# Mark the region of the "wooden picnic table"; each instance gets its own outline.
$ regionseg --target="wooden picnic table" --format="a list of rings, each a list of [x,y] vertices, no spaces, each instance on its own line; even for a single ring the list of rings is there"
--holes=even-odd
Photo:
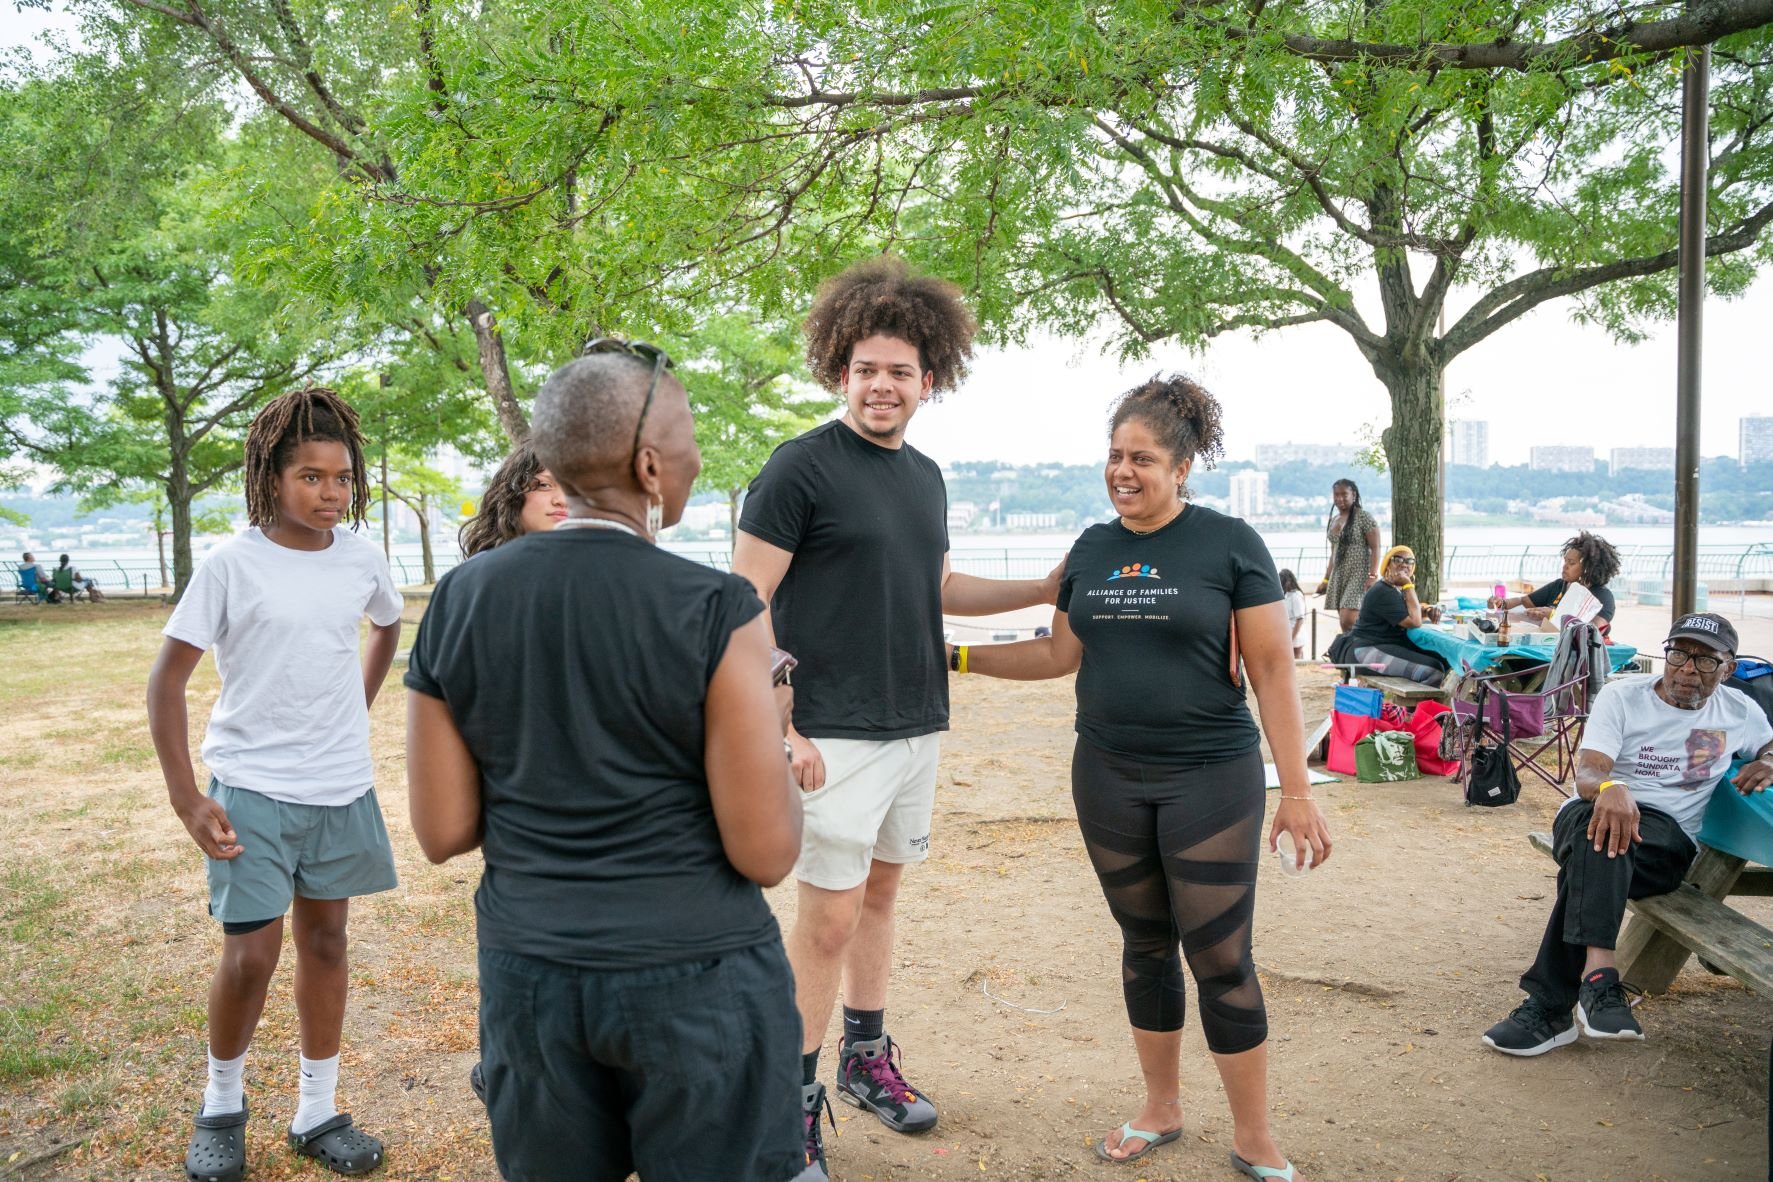
[[[1629,903],[1633,917],[1621,934],[1616,956],[1622,981],[1650,995],[1666,991],[1690,956],[1696,954],[1711,970],[1730,975],[1763,996],[1773,998],[1773,932],[1728,904],[1730,896],[1773,896],[1773,794],[1762,792],[1743,797],[1730,782],[1739,767],[1735,764],[1714,790],[1699,833],[1699,852],[1683,884],[1673,892]],[[1535,847],[1554,855],[1549,834],[1535,833],[1529,836]]]

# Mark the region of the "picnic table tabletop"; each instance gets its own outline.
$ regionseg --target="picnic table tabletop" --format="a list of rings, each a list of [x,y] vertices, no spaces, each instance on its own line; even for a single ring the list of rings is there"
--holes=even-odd
[[[1467,639],[1465,624],[1426,625],[1408,630],[1408,637],[1420,646],[1445,658],[1453,669],[1479,671],[1510,657],[1523,658],[1540,663],[1548,662],[1554,653],[1556,636],[1549,633],[1538,634],[1551,643],[1512,643],[1506,646],[1480,644]],[[1611,669],[1615,673],[1632,662],[1638,650],[1631,645],[1615,644],[1606,646]]]

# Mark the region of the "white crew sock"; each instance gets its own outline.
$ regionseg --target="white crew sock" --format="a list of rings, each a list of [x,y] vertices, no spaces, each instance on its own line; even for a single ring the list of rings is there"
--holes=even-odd
[[[208,1056],[208,1079],[202,1102],[203,1112],[210,1115],[225,1115],[241,1111],[244,1105],[243,1088],[243,1068],[246,1055],[244,1050],[238,1057],[230,1060],[219,1060],[211,1051]]]
[[[300,1057],[300,1083],[298,1108],[291,1124],[291,1130],[299,1134],[308,1131],[337,1114],[336,1101],[336,1089],[340,1057],[336,1054],[324,1060],[311,1060],[305,1057]]]

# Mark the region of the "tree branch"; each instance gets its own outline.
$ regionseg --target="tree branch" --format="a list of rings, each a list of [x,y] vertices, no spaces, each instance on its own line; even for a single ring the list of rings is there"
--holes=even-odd
[[[1543,267],[1499,286],[1480,299],[1448,332],[1441,342],[1443,361],[1449,361],[1541,303],[1623,279],[1639,278],[1667,270],[1679,264],[1679,249],[1585,268]],[[1773,220],[1773,202],[1769,202],[1727,231],[1706,239],[1707,258],[1741,251],[1754,245],[1761,231]]]
[[[1274,42],[1297,56],[1319,63],[1374,62],[1459,69],[1527,71],[1538,67],[1596,63],[1644,54],[1658,54],[1706,44],[1773,23],[1773,0],[1700,0],[1671,18],[1639,24],[1628,16],[1605,28],[1588,28],[1549,42],[1519,42],[1505,35],[1486,42],[1422,42],[1415,44],[1365,42],[1352,39],[1328,39],[1293,33],[1276,34],[1267,30],[1205,22],[1233,41]],[[1202,19],[1184,9],[1176,10],[1179,22]]]

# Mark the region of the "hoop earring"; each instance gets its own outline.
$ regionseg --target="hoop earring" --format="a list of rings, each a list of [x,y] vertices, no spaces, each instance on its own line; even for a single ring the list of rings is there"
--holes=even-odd
[[[655,501],[649,501],[645,517],[645,527],[649,536],[655,538],[663,526],[663,506],[662,499]]]

